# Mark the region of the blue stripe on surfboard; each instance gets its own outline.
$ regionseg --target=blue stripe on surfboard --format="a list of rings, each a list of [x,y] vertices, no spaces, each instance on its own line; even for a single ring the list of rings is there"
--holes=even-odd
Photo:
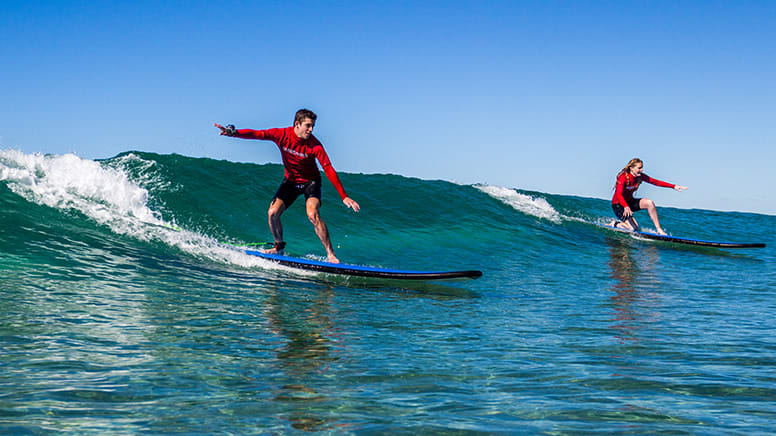
[[[437,279],[472,278],[477,278],[483,274],[479,271],[470,270],[464,271],[424,271],[404,270],[372,267],[359,265],[341,264],[298,258],[275,254],[265,253],[254,250],[244,250],[245,253],[279,263],[279,264],[300,269],[353,276],[387,278],[432,280]]]

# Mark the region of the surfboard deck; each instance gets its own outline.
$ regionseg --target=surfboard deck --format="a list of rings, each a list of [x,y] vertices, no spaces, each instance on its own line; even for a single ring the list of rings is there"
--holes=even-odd
[[[422,271],[391,269],[349,264],[339,264],[274,254],[266,253],[253,249],[242,249],[247,254],[259,257],[289,267],[303,270],[350,276],[406,280],[429,280],[474,279],[482,276],[482,272],[477,270],[445,271]]]
[[[601,227],[607,228],[616,231],[633,235],[639,237],[652,240],[669,242],[690,245],[721,248],[762,248],[766,246],[764,243],[747,243],[729,242],[711,241],[687,238],[665,235],[661,235],[654,233],[638,231],[632,231],[616,227],[606,224],[602,224]]]

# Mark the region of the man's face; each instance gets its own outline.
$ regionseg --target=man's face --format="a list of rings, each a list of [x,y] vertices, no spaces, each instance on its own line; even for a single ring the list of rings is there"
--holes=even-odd
[[[305,118],[300,122],[295,123],[294,128],[295,134],[300,138],[304,139],[308,139],[312,134],[315,123],[309,118]]]

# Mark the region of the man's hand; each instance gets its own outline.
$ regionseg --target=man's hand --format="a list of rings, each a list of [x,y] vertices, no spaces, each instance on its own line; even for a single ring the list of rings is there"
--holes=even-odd
[[[355,201],[349,197],[345,197],[347,198],[343,199],[343,203],[348,207],[354,210],[354,212],[359,212],[360,208],[359,204]]]
[[[626,206],[624,209],[623,213],[623,217],[627,219],[628,218],[634,215],[631,209],[631,208]]]
[[[213,125],[221,130],[220,135],[227,136],[234,136],[236,135],[236,131],[235,126],[230,124],[225,127],[219,124],[215,123]]]

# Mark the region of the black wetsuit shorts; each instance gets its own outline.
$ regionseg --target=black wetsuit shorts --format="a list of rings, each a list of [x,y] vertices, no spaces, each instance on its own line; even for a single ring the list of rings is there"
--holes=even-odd
[[[298,183],[285,179],[284,179],[272,200],[274,202],[275,198],[282,200],[287,209],[300,195],[304,194],[306,200],[311,197],[321,200],[321,179],[314,180],[302,183]]]
[[[623,214],[624,214],[624,207],[618,203],[612,203],[612,209],[616,217],[621,221],[626,221],[626,219]],[[634,198],[633,201],[628,203],[629,206],[632,212],[636,212],[640,210],[639,204],[641,199],[639,198]]]

